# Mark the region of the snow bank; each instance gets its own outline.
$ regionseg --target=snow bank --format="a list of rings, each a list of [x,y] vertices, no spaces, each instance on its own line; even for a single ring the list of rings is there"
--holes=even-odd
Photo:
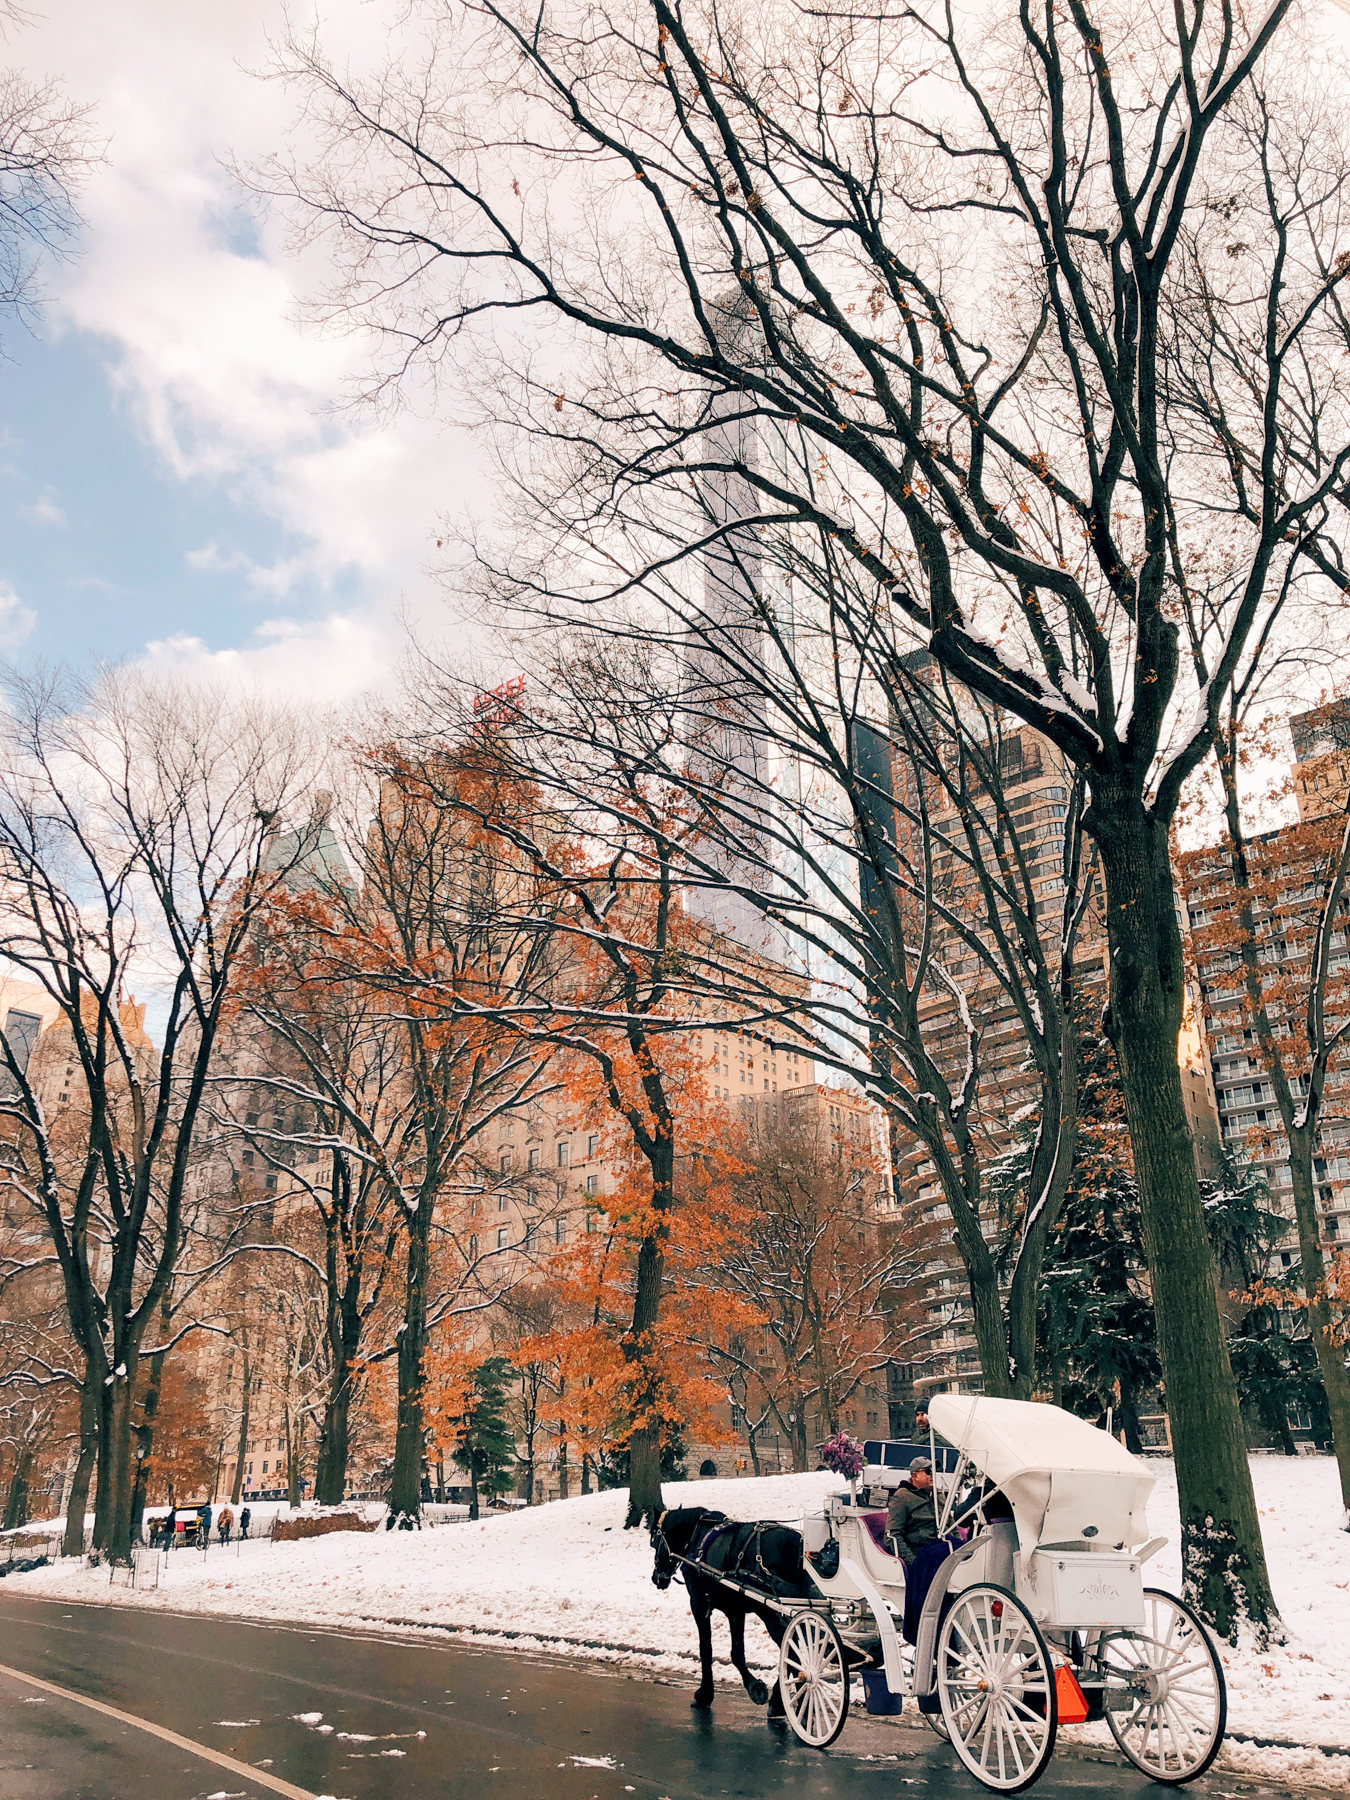
[[[68,1562],[9,1579],[15,1590],[39,1596],[292,1621],[456,1631],[477,1639],[573,1652],[687,1673],[697,1646],[682,1590],[659,1594],[650,1582],[652,1558],[645,1531],[624,1532],[625,1492],[615,1491],[418,1533],[396,1532],[171,1553],[155,1591],[110,1590],[108,1573]],[[1229,1767],[1274,1775],[1339,1768],[1333,1784],[1343,1786],[1346,1761],[1305,1751],[1350,1750],[1350,1535],[1343,1531],[1335,1463],[1329,1458],[1257,1458],[1251,1462],[1272,1579],[1291,1642],[1267,1653],[1224,1650],[1230,1693],[1229,1730],[1243,1740],[1273,1740],[1278,1748],[1235,1742]],[[709,1506],[736,1516],[796,1521],[839,1485],[837,1476],[810,1474],[666,1484],[667,1504]],[[1170,1542],[1148,1566],[1150,1583],[1175,1590],[1180,1584],[1176,1490],[1171,1462],[1151,1459],[1158,1482],[1149,1510],[1150,1529]],[[752,1624],[751,1660],[769,1661],[768,1639]]]

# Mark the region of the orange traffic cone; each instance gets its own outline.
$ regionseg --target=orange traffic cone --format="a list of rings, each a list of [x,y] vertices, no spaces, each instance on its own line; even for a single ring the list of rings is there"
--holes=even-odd
[[[1060,1665],[1056,1670],[1055,1682],[1058,1723],[1062,1725],[1074,1725],[1086,1722],[1088,1715],[1088,1705],[1083,1692],[1071,1668],[1067,1665]]]

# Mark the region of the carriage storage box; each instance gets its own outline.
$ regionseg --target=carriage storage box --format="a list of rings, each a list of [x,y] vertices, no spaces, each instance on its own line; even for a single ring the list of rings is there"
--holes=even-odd
[[[1138,1626],[1144,1622],[1143,1582],[1139,1560],[1119,1554],[1041,1549],[1026,1559],[1022,1591],[1039,1623],[1050,1620],[1060,1627]]]

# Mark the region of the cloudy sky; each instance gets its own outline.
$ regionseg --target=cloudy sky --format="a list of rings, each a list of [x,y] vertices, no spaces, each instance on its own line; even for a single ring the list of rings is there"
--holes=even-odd
[[[281,20],[280,0],[117,0],[49,0],[49,12],[0,47],[3,61],[62,79],[71,97],[94,102],[108,157],[83,196],[87,228],[80,258],[48,272],[49,303],[38,339],[7,329],[0,391],[0,655],[57,660],[128,657],[249,671],[270,684],[343,700],[391,666],[405,614],[447,634],[456,629],[428,572],[439,518],[482,507],[489,497],[472,435],[422,416],[375,422],[342,408],[343,384],[367,354],[362,342],[320,340],[298,323],[296,292],[318,274],[288,259],[281,223],[257,219],[224,169],[230,154],[246,161],[276,146],[290,119],[286,95],[253,77]],[[383,28],[381,0],[334,0],[325,10],[325,37],[360,58],[375,48]]]

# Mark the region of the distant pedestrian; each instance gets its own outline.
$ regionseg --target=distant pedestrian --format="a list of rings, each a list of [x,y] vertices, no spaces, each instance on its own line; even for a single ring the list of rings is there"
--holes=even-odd
[[[208,1501],[199,1509],[197,1525],[197,1542],[204,1547],[209,1546],[209,1541],[212,1525],[213,1517],[211,1505]]]
[[[247,1539],[251,1518],[251,1512],[249,1506],[243,1506],[239,1516],[240,1539]]]
[[[163,1526],[162,1542],[165,1549],[172,1549],[176,1543],[176,1535],[177,1527],[176,1505],[171,1507]]]
[[[234,1523],[234,1516],[231,1509],[227,1504],[220,1512],[217,1526],[220,1542],[224,1545],[229,1543],[231,1531]]]

